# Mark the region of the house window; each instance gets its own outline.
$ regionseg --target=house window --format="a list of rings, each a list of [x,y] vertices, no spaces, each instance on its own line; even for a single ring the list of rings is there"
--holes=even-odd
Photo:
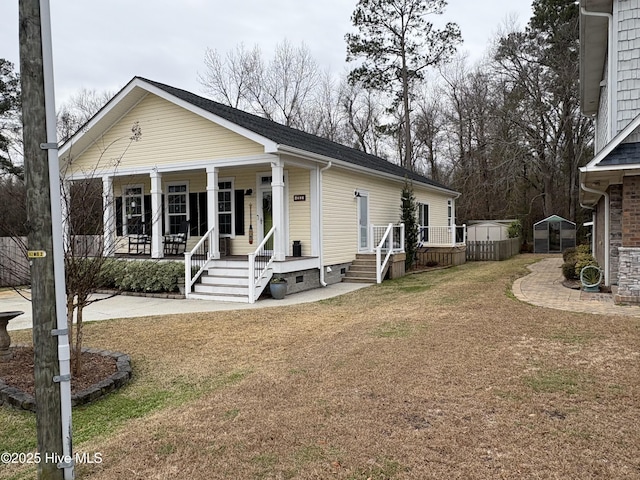
[[[124,216],[123,221],[125,228],[124,235],[139,234],[144,234],[144,219],[143,215],[144,209],[144,195],[143,186],[139,185],[124,186],[123,197],[123,202],[124,206],[123,211]]]
[[[420,228],[419,239],[422,242],[429,242],[429,205],[420,203],[418,206],[419,224]]]
[[[233,211],[234,203],[233,182],[229,180],[225,181],[218,182],[218,218],[220,235],[231,236],[233,235]]]
[[[182,183],[180,184],[169,184],[167,187],[167,207],[168,229],[168,233],[173,234],[179,233],[181,223],[187,221],[188,203],[188,187],[186,183]]]
[[[448,224],[446,225],[451,226],[453,225],[453,201],[454,200],[450,199],[447,202],[447,215],[448,221],[447,219]]]

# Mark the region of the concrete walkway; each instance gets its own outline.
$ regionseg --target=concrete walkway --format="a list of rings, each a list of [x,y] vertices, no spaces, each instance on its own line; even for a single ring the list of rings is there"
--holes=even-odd
[[[368,286],[368,284],[337,283],[326,287],[289,295],[283,300],[264,299],[252,304],[199,300],[171,299],[120,295],[97,302],[86,307],[84,311],[84,321],[97,321],[109,319],[159,315],[273,307],[312,302],[341,295]],[[640,317],[640,306],[620,306],[613,303],[611,294],[588,293],[563,287],[562,258],[550,257],[529,266],[530,274],[515,281],[513,285],[513,293],[518,299],[534,305],[562,310],[607,315],[622,315]],[[32,327],[31,303],[11,290],[0,291],[0,311],[23,311],[26,313],[9,321],[8,330],[26,329]]]
[[[522,301],[535,305],[555,309],[578,312],[607,315],[620,315],[640,317],[640,306],[629,306],[615,305],[611,294],[597,293],[589,293],[567,288],[562,285],[564,279],[561,268],[563,263],[562,257],[544,258],[544,259],[527,267],[532,273],[515,281],[512,289],[515,296]]]
[[[371,285],[367,284],[345,283],[337,283],[325,287],[288,295],[283,300],[265,299],[253,304],[202,300],[172,299],[121,295],[109,298],[92,304],[86,307],[83,312],[84,321],[96,321],[119,318],[125,318],[160,315],[260,308],[265,308],[313,302],[341,295]],[[31,302],[23,298],[12,290],[0,291],[0,311],[24,311],[24,314],[13,319],[9,323],[7,331],[32,328],[32,317]],[[107,295],[95,295],[96,298],[105,298]]]

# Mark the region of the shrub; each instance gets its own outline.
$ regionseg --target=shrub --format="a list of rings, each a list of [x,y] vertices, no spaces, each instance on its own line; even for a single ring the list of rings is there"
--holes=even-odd
[[[574,247],[570,247],[570,248],[565,249],[562,254],[563,256],[563,261],[565,262],[569,261],[569,258],[575,255],[577,251],[578,250]]]
[[[564,263],[562,267],[564,277],[568,280],[578,280],[581,271],[584,266],[590,265],[599,266],[590,251],[590,245],[582,244],[574,248],[568,248],[563,251],[563,257]]]
[[[563,277],[564,276],[566,280],[576,280],[579,278],[578,277],[575,273],[575,262],[570,261],[566,261],[562,266]]]
[[[522,224],[519,220],[515,220],[509,224],[507,231],[508,238],[517,238],[522,236],[522,231],[523,229]]]
[[[178,290],[178,281],[184,277],[184,267],[182,263],[176,262],[140,261],[132,262],[113,260],[108,260],[103,266],[101,273],[102,285],[107,288],[112,288],[125,291],[157,293],[162,292],[173,292]]]
[[[580,274],[580,273],[583,268],[590,265],[598,267],[598,263],[592,255],[588,253],[582,253],[578,252],[575,257],[575,274],[578,279]]]

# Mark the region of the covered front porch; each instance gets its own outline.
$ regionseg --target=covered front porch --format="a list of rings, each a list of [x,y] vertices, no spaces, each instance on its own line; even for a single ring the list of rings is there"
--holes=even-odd
[[[218,295],[209,288],[201,287],[221,272],[214,270],[234,268],[232,276],[243,277],[247,291],[242,293],[244,302],[254,303],[273,274],[307,270],[320,269],[319,220],[318,201],[318,167],[311,163],[297,162],[286,163],[278,157],[266,155],[261,158],[242,161],[216,162],[215,166],[198,164],[178,169],[165,166],[146,170],[119,171],[102,176],[104,215],[104,250],[107,255],[157,259],[185,259],[185,295],[192,297]],[[234,300],[238,292],[234,292],[227,300]],[[218,288],[223,293],[227,288]]]

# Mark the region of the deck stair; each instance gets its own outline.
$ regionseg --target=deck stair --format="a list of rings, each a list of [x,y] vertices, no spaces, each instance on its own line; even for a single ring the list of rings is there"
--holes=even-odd
[[[376,254],[357,254],[355,259],[352,263],[350,267],[342,281],[349,283],[376,283]],[[383,279],[388,269],[388,264],[383,273],[382,277]]]
[[[223,260],[214,260],[207,270],[201,276],[198,282],[194,285],[191,297],[206,300],[210,300],[245,303],[249,303],[249,283],[248,260]]]

